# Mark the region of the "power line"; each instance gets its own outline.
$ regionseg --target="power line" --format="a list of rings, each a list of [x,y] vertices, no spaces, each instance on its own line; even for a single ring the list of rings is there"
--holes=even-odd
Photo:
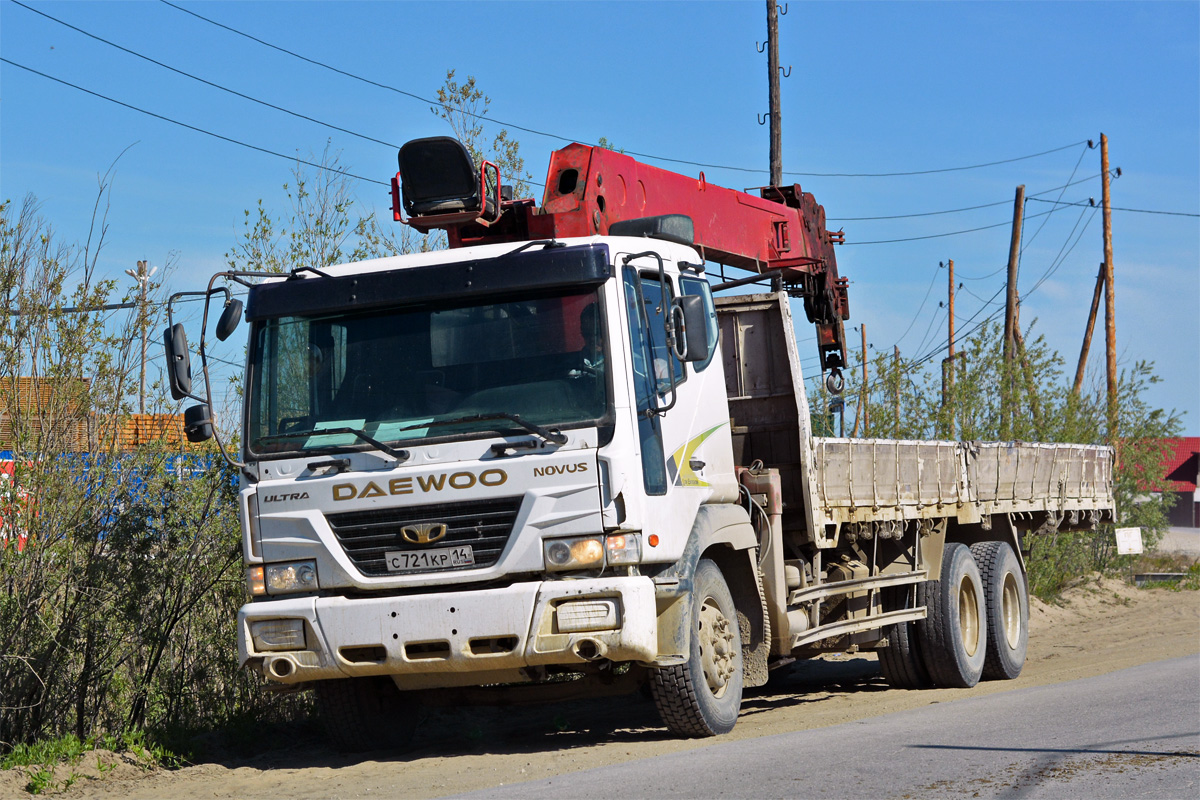
[[[1020,248],[1021,254],[1035,240],[1048,222],[1048,217],[1045,217],[1038,228]],[[1082,150],[1069,178],[1068,183],[1073,179],[1075,174],[1085,155],[1091,147],[1090,141]],[[1054,207],[1057,208],[1060,204],[1061,198],[1065,192],[1065,188],[1063,188],[1054,202]],[[1024,208],[1022,208],[1022,213],[1024,212]]]
[[[265,148],[235,139],[158,114],[90,90],[76,84],[60,79],[0,56],[0,61],[26,71],[93,96],[169,123],[262,153],[285,159],[293,163],[298,163],[381,186],[390,187],[390,184],[324,165],[302,159],[297,156],[290,156]]]
[[[1092,216],[1080,231],[1074,242],[1065,253],[1060,249],[1060,254],[1048,269],[1028,292],[1022,298],[1022,302],[1034,293],[1061,265],[1069,254],[1079,242],[1095,214],[1095,209]],[[969,330],[962,334],[963,339],[968,338],[986,324],[1007,310],[1002,306],[990,314]],[[1005,290],[1006,286],[1002,283],[990,299],[983,302],[979,310],[967,320],[968,326],[989,305],[993,304],[998,296]],[[939,347],[912,362],[912,366],[918,366],[927,362],[940,353],[948,348],[947,344]],[[1063,245],[1070,241],[1079,220],[1068,235]],[[982,299],[972,293],[978,299]]]
[[[935,211],[893,215],[858,217],[826,218],[830,222],[861,221],[877,221],[914,218],[942,215],[982,209],[1010,204],[1011,200],[1006,199],[999,201],[967,207]],[[1101,177],[1102,172],[1095,175],[1035,193],[1027,195],[1027,199],[1057,191]]]
[[[938,310],[932,314],[930,320],[927,330],[921,341],[915,349],[919,352],[923,349],[928,341],[931,334],[935,327],[935,323],[940,323],[942,319],[942,311],[945,310],[948,315],[948,309],[944,309],[940,305]]]
[[[1074,243],[1064,252],[1060,249],[1060,255],[1043,276],[1034,285],[1027,294],[1031,294],[1035,291],[1050,277],[1057,271],[1065,261],[1066,258],[1079,242],[1089,226],[1099,208],[1095,208],[1076,238]],[[1070,241],[1070,234],[1068,234],[1067,241]],[[1086,212],[1086,207],[1081,215]],[[1078,227],[1078,219],[1075,226]],[[1074,233],[1074,227],[1071,232]]]
[[[935,269],[926,293],[912,320],[902,335],[896,341],[893,346],[898,346],[899,343],[903,341],[920,315],[938,277],[939,272],[942,267],[940,262]]]
[[[1180,216],[1196,218],[1200,216],[1198,213],[1153,210],[1113,207],[1109,206],[1111,210],[1116,211],[1162,215]],[[1075,203],[1060,203],[1063,205],[1084,206],[1089,207],[1100,208],[1093,202],[1089,201],[1088,203],[1079,202]],[[1053,202],[1031,197],[1030,199],[1034,199],[1040,202]]]
[[[879,240],[859,242],[846,242],[841,246],[862,245],[869,245],[906,242],[947,237],[1012,225],[1010,220],[994,224],[967,229],[936,234],[885,240]],[[1026,219],[1044,216],[1054,213],[1060,209],[1053,209],[1038,214],[1026,216]]]
[[[438,101],[344,70],[327,63],[303,55],[197,13],[167,0],[160,0],[163,4],[188,15],[268,48],[346,77],[423,102],[431,106],[441,105]],[[1010,163],[1034,158],[1068,149],[1085,142],[1081,141],[1037,153],[979,164],[935,169],[882,173],[822,173],[789,171],[783,174],[804,177],[894,177],[923,175],[968,170]],[[662,156],[630,150],[625,150],[628,155],[660,161],[704,168],[759,174],[768,174],[770,170],[708,163]],[[461,112],[466,116],[564,142],[578,142],[596,145],[577,137],[569,137],[466,111]]]
[[[219,90],[249,101],[322,126],[334,130],[371,142],[398,149],[398,145],[347,129],[274,104],[251,96],[176,68],[87,31],[29,6],[17,0],[9,0],[14,4],[83,35],[182,76]]]
[[[902,177],[935,174],[969,170],[1005,164],[1034,158],[1072,148],[1085,142],[1080,141],[1041,152],[1012,158],[971,165],[935,169],[882,173],[808,173],[790,172],[785,174],[815,177],[845,177],[864,178],[887,177]],[[755,170],[761,172],[766,170]]]

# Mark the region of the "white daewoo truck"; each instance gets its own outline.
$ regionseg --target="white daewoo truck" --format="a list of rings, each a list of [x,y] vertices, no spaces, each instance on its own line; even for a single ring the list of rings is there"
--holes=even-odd
[[[492,164],[476,167],[458,141],[438,137],[405,145],[392,193],[396,216],[421,230],[446,229],[451,249],[334,266],[318,265],[252,282],[250,273],[221,273],[203,294],[226,297],[217,337],[230,336],[242,310],[218,278],[248,285],[249,349],[239,471],[249,601],[237,617],[241,662],[281,687],[314,688],[335,744],[358,750],[399,742],[411,729],[403,709],[433,689],[456,687],[576,694],[647,686],[668,729],[681,736],[711,736],[733,729],[745,688],[764,684],[772,666],[833,651],[875,650],[887,681],[896,687],[971,686],[982,678],[1014,678],[1023,667],[1028,631],[1026,536],[1112,520],[1111,449],[1079,445],[822,438],[813,435],[788,298],[802,297],[833,390],[846,360],[841,325],[849,312],[821,207],[797,186],[764,188],[759,198],[640,164],[619,153],[574,144],[553,154],[543,204],[507,198]],[[214,436],[209,401],[192,394],[186,339],[179,324],[165,332],[173,392],[202,401],[185,413],[190,439]],[[710,284],[706,261],[747,268],[775,291],[713,298],[743,281]]]

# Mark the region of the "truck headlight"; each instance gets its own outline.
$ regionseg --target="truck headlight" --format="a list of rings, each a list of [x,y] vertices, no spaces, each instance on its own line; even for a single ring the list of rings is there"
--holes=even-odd
[[[306,638],[303,620],[299,619],[256,620],[250,623],[250,632],[255,651],[260,652],[295,651],[306,649]]]
[[[547,540],[543,542],[544,562],[547,572],[601,568],[606,565],[636,564],[641,560],[640,535],[635,533],[598,535]]]
[[[543,544],[545,566],[548,571],[559,571],[581,569],[600,568],[604,566],[605,549],[603,536],[580,537],[546,540]]]
[[[265,566],[265,579],[266,589],[269,594],[278,594],[314,591],[318,588],[317,574],[315,561],[303,561],[300,562],[269,564]]]

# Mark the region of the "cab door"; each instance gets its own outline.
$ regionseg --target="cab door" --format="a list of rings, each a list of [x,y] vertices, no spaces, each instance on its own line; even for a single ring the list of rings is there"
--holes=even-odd
[[[677,557],[682,551],[701,502],[736,500],[737,490],[732,474],[732,452],[724,384],[719,368],[709,371],[704,368],[715,359],[683,364],[668,347],[665,323],[678,283],[669,273],[663,286],[654,257],[642,257],[621,268],[622,298],[629,332],[628,347],[644,495],[639,521],[646,534],[657,533],[664,544],[657,555]],[[715,354],[715,332],[709,354]],[[711,328],[716,328],[714,311]]]

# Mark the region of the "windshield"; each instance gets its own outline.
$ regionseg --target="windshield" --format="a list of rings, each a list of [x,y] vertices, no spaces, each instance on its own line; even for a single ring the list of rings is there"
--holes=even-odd
[[[531,298],[465,305],[403,308],[365,313],[278,317],[258,323],[252,344],[247,438],[250,451],[258,455],[364,446],[362,437],[343,429],[354,429],[384,443],[505,433],[528,433],[532,426],[555,429],[598,424],[608,409],[608,382],[604,374],[606,345],[597,290],[560,291]]]

